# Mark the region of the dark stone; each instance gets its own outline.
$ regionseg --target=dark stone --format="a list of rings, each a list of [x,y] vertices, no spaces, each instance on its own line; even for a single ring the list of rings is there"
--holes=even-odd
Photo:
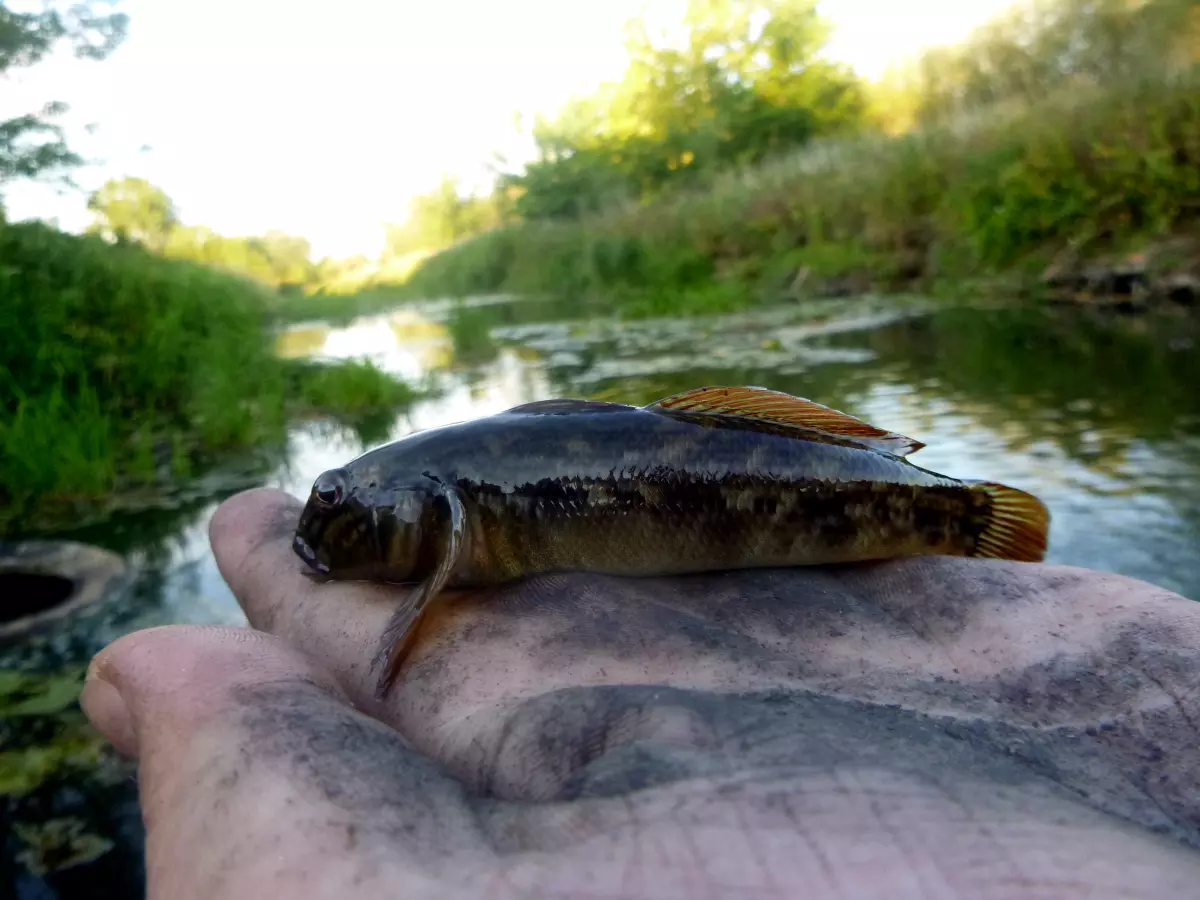
[[[1163,292],[1168,300],[1179,305],[1192,306],[1200,302],[1200,278],[1191,274],[1180,272],[1167,277],[1163,284]]]
[[[122,592],[129,582],[128,569],[120,556],[98,547],[69,541],[27,541],[0,545],[0,638],[26,638],[33,633],[54,625],[77,611],[107,600]]]

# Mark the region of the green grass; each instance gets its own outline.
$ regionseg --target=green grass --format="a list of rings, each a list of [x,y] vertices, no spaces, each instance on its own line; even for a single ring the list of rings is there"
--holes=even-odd
[[[608,297],[611,306],[628,315],[706,312],[780,298],[806,269],[808,286],[832,276],[858,275],[881,289],[918,287],[1020,270],[1069,246],[1084,253],[1105,251],[1137,239],[1164,235],[1200,219],[1200,75],[1185,76],[1132,79],[1110,88],[1075,87],[1032,105],[1014,106],[893,137],[881,134],[827,141],[755,169],[727,174],[711,188],[645,204],[632,204],[578,221],[522,223],[485,234],[424,261],[404,286],[409,296],[509,292]]]
[[[419,393],[406,383],[393,379],[365,360],[327,363],[304,360],[288,360],[287,365],[290,405],[293,416],[331,419],[355,430],[364,444],[382,440],[391,424],[396,410],[410,407]]]
[[[284,445],[288,420],[321,413],[351,424],[412,401],[412,390],[367,364],[308,367],[276,357],[269,329],[277,317],[278,295],[252,282],[190,263],[160,258],[134,246],[112,246],[96,237],[74,237],[39,224],[0,224],[0,532],[18,532],[69,519],[128,491],[167,486],[203,468],[253,448]]]

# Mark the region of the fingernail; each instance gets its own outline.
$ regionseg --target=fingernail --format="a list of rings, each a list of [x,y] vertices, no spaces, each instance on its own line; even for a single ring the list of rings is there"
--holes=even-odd
[[[80,697],[80,703],[86,716],[95,728],[124,756],[136,759],[138,750],[136,730],[132,716],[119,690],[111,683],[90,669]]]

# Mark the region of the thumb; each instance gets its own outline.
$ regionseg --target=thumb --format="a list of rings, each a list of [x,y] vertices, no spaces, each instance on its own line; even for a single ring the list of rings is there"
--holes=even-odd
[[[148,897],[241,896],[237,890],[227,895],[211,880],[240,842],[262,840],[264,820],[280,814],[281,792],[263,793],[267,785],[279,782],[270,768],[251,765],[247,755],[249,700],[257,686],[290,684],[295,690],[340,706],[337,686],[301,655],[270,635],[244,628],[201,626],[169,626],[136,632],[120,638],[97,655],[90,666],[80,702],[91,723],[123,754],[138,759],[139,797],[145,823]],[[256,882],[273,877],[261,869],[263,860],[242,854],[246,873]]]
[[[166,626],[125,635],[97,655],[90,667],[80,703],[91,721],[121,752],[138,760],[139,793],[146,827],[147,897],[152,898],[313,896],[314,877],[326,887],[361,885],[364,870],[411,888],[429,888],[431,873],[421,863],[451,856],[479,842],[460,788],[407,746],[395,731],[353,709],[329,674],[283,640],[251,629],[209,626]]]
[[[144,765],[175,756],[184,749],[180,741],[191,742],[194,732],[230,708],[230,700],[240,686],[292,678],[337,693],[338,687],[329,679],[322,679],[307,660],[266,634],[243,628],[216,626],[167,626],[134,632],[119,639],[99,653],[90,664],[80,702],[91,722],[122,754],[139,759]]]

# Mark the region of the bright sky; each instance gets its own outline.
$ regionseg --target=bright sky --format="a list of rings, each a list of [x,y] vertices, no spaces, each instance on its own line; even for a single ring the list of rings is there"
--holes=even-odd
[[[75,61],[67,51],[40,65],[11,73],[0,95],[0,119],[38,109],[47,100],[67,101],[70,145],[95,163],[74,175],[82,191],[62,193],[36,183],[11,185],[4,196],[10,219],[51,219],[67,230],[80,230],[89,220],[85,195],[111,176],[140,175],[166,190],[187,224],[205,224],[224,234],[256,234],[274,227],[310,238],[316,256],[377,255],[385,223],[403,220],[410,196],[435,186],[444,171],[481,182],[492,150],[523,160],[529,146],[514,127],[514,113],[552,112],[571,96],[620,75],[624,62],[621,25],[642,8],[642,0],[439,0],[337,0],[126,0],[130,35],[115,55],[100,63]],[[881,73],[889,61],[934,44],[958,40],[1009,0],[821,0],[822,10],[838,27],[830,52],[870,78]],[[649,0],[644,4],[654,19],[677,19],[684,0]]]

